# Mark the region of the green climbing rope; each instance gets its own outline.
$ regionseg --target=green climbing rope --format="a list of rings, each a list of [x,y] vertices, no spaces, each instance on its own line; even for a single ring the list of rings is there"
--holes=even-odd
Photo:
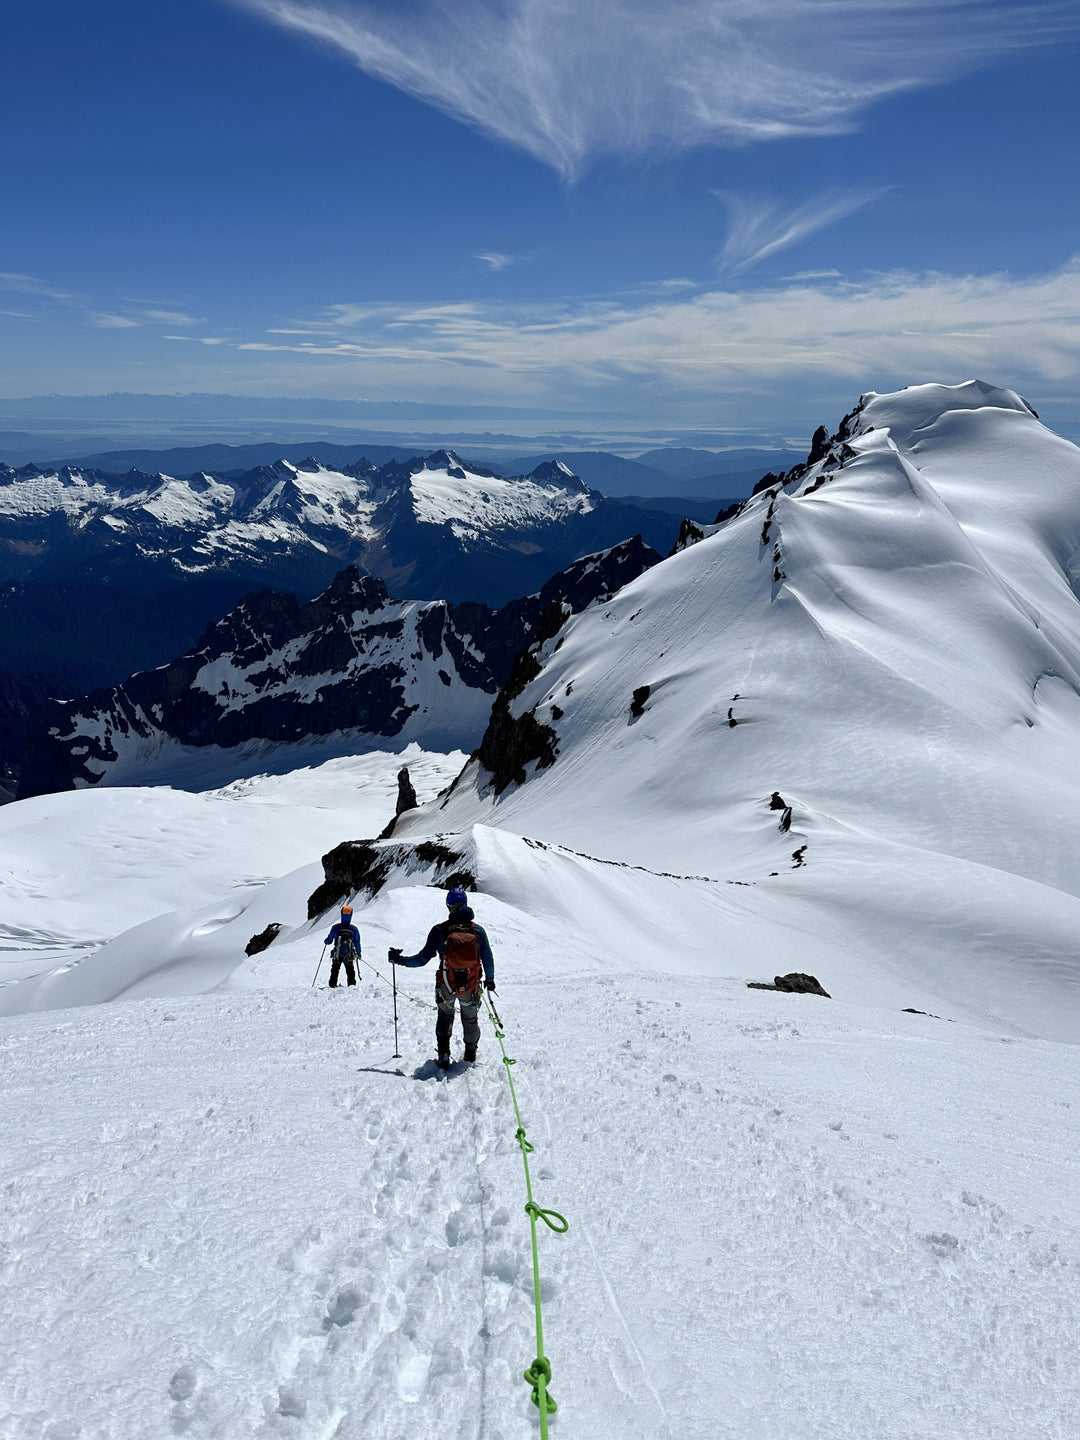
[[[540,1207],[534,1199],[528,1157],[535,1149],[527,1138],[513,1081],[512,1068],[517,1062],[507,1055],[502,1022],[484,992],[484,1003],[500,1046],[517,1122],[516,1139],[522,1152],[527,1192],[525,1210],[530,1219],[534,1292],[537,1357],[524,1373],[524,1380],[532,1387],[531,1398],[539,1411],[542,1440],[548,1440],[548,1415],[557,1412],[557,1403],[547,1388],[551,1377],[551,1366],[544,1352],[537,1227],[537,1221],[542,1220],[554,1233],[563,1234],[569,1229],[567,1220],[557,1211]]]

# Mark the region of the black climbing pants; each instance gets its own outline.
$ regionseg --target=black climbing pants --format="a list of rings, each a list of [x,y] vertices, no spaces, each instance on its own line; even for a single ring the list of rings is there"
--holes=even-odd
[[[458,997],[442,982],[436,981],[435,995],[438,1012],[436,1027],[437,1048],[439,1055],[449,1054],[451,1037],[454,1023],[455,1003],[460,1005],[462,1028],[465,1046],[475,1049],[481,1036],[478,1016],[481,999],[480,990]]]
[[[338,944],[334,946],[329,984],[331,988],[337,988],[340,969],[344,967],[348,985],[352,986],[356,984],[355,959],[355,951],[352,945],[345,946]]]

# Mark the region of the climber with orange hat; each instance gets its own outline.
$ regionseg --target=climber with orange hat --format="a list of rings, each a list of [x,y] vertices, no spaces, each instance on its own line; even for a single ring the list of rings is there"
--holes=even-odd
[[[353,910],[351,905],[346,904],[341,907],[341,920],[332,927],[323,945],[332,945],[332,964],[329,984],[331,988],[337,988],[340,969],[344,967],[348,985],[353,987],[356,983],[356,965],[361,955],[360,933],[352,921]]]

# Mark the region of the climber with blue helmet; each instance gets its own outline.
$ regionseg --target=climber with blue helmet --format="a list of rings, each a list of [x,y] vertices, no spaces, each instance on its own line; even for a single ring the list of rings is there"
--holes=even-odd
[[[356,965],[361,955],[360,933],[352,921],[353,909],[349,903],[341,907],[341,920],[332,927],[323,945],[332,945],[332,963],[329,984],[331,988],[337,988],[340,969],[344,967],[348,985],[353,987],[356,983]]]
[[[466,1062],[474,1063],[480,1036],[478,1013],[481,1000],[481,987],[495,991],[494,961],[486,932],[475,920],[464,890],[454,886],[447,894],[448,919],[432,927],[422,950],[415,955],[405,957],[399,948],[390,948],[390,963],[411,968],[422,967],[438,955],[440,964],[436,975],[435,995],[438,1012],[436,1027],[438,1066],[445,1070],[451,1065],[450,1046],[456,1004],[460,1009]]]

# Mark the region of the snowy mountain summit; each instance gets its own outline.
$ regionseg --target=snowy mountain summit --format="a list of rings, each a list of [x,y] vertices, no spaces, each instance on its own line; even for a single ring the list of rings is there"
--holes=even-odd
[[[833,436],[819,435],[811,461],[778,478],[704,538],[632,582],[610,602],[576,617],[534,654],[532,672],[507,704],[447,800],[407,818],[397,834],[493,827],[631,865],[743,883],[738,895],[766,927],[796,925],[840,942],[854,976],[904,955],[953,999],[974,980],[966,965],[949,959],[958,928],[979,924],[978,1001],[991,1013],[1023,1014],[1034,989],[1060,994],[1059,1030],[1080,1039],[1075,950],[1080,928],[1080,779],[1074,761],[1080,733],[1080,450],[1046,430],[1019,395],[980,382],[865,395]],[[1031,1022],[1041,1034],[1043,1000],[1035,1000]]]

